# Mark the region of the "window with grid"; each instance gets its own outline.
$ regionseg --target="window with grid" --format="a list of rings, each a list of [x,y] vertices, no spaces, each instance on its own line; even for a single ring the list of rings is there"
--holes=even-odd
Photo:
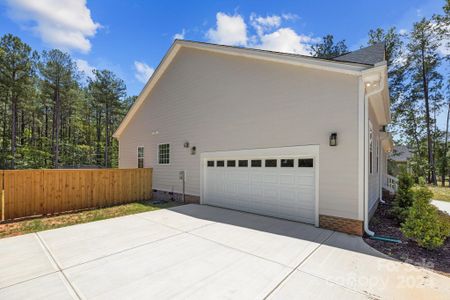
[[[169,164],[170,162],[170,144],[160,144],[158,150],[158,163],[161,164]]]
[[[138,167],[139,168],[143,168],[144,166],[144,147],[140,146],[139,146],[137,150]]]

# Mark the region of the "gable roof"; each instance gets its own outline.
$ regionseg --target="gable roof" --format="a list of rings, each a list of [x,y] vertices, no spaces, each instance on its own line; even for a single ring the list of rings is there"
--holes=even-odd
[[[349,62],[367,64],[374,65],[385,60],[385,43],[378,43],[371,46],[367,47],[345,54],[332,58],[334,61]]]
[[[248,48],[244,48],[232,46],[220,45],[202,42],[198,42],[183,40],[175,40],[148,81],[114,134],[112,136],[118,139],[134,115],[138,110],[181,48],[188,48],[243,57],[299,66],[352,75],[360,75],[362,71],[373,68],[374,64],[363,62],[351,61],[335,59],[326,59],[303,55]]]
[[[393,152],[389,155],[389,159],[396,162],[407,162],[412,156],[412,154],[408,147],[403,145],[395,145],[394,148]]]

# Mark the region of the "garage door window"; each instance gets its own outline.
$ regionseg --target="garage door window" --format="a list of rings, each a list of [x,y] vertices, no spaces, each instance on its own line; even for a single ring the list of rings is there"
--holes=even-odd
[[[303,168],[312,168],[313,166],[313,159],[299,159],[298,162],[298,167]]]
[[[223,160],[219,160],[218,162],[217,160],[217,167],[224,167],[225,164]]]
[[[227,167],[235,167],[236,165],[236,161],[234,160],[228,160],[227,163]]]
[[[214,161],[208,161],[207,164],[208,167],[214,167]]]
[[[275,159],[269,159],[265,160],[265,167],[277,167],[277,160]]]
[[[281,167],[294,167],[294,159],[281,159],[280,163]]]
[[[262,165],[262,161],[260,160],[251,160],[251,167],[261,167]]]
[[[248,167],[248,160],[239,160],[238,165],[240,167]]]

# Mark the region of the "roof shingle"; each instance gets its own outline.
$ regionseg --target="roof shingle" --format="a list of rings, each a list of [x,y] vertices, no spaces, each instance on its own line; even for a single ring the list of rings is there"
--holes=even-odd
[[[338,56],[333,58],[333,60],[345,62],[350,62],[374,65],[385,60],[385,43],[378,43],[371,46],[367,47],[345,54]]]

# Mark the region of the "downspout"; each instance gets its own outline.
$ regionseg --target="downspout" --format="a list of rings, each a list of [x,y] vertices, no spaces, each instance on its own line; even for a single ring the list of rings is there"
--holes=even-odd
[[[365,94],[364,101],[364,162],[364,220],[363,224],[365,233],[371,237],[375,235],[375,233],[369,229],[369,207],[368,186],[369,177],[368,170],[369,163],[368,146],[368,124],[369,120],[368,113],[369,103],[369,99],[371,96],[381,92],[384,88],[385,84],[384,83],[384,74],[382,74],[380,78],[378,88],[374,90],[369,93]]]

